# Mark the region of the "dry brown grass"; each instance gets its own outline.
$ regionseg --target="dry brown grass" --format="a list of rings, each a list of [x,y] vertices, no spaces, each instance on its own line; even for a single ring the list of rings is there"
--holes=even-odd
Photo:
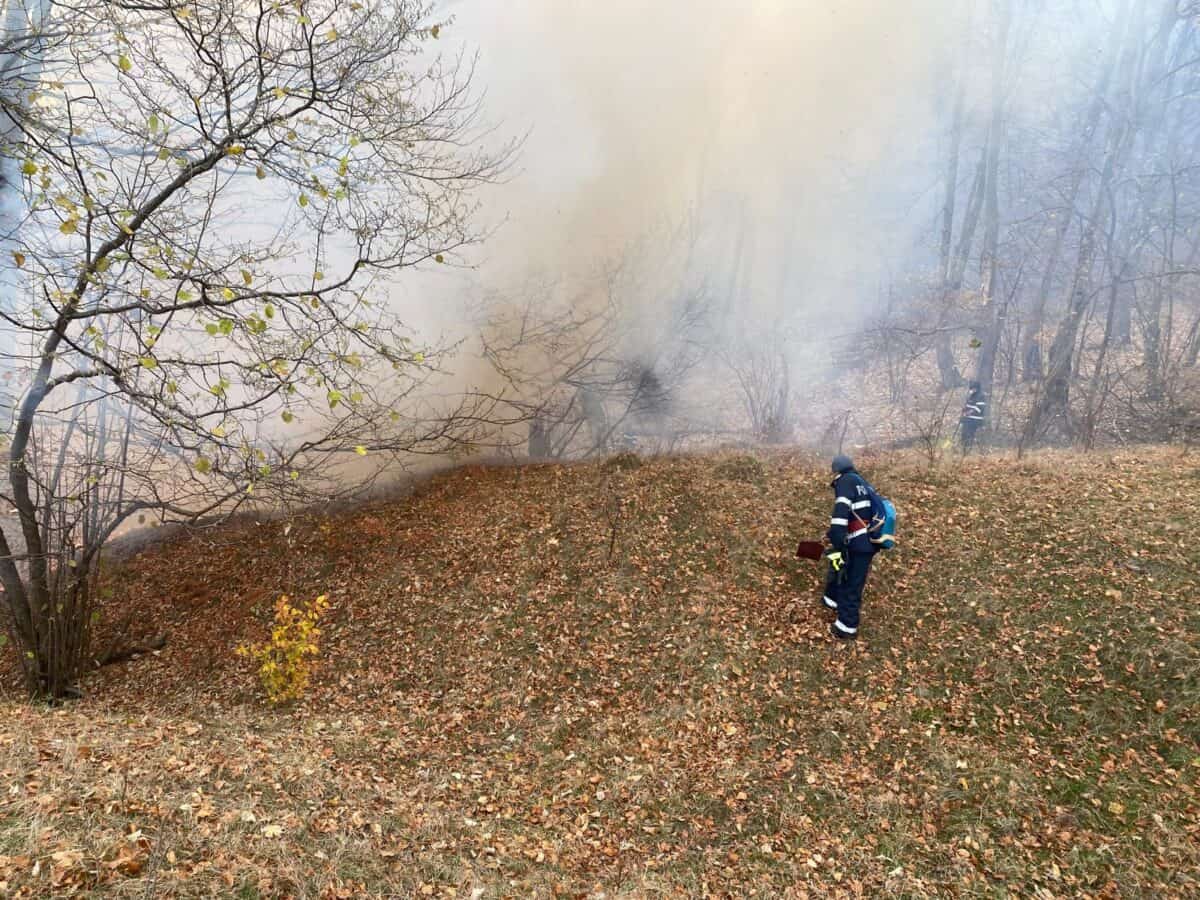
[[[858,646],[833,646],[817,603],[818,573],[790,558],[795,539],[819,535],[829,499],[822,462],[786,452],[760,456],[765,478],[729,478],[732,457],[658,460],[628,471],[586,466],[463,470],[437,477],[415,497],[341,512],[184,535],[129,560],[110,576],[110,613],[133,607],[147,633],[168,628],[173,640],[162,654],[98,673],[87,701],[49,712],[9,700],[0,734],[0,889],[12,895],[90,893],[117,896],[670,896],[1187,895],[1199,889],[1200,611],[1188,601],[1197,591],[1200,476],[1177,452],[1145,451],[1124,456],[977,459],[930,470],[910,456],[876,460],[868,474],[901,508],[903,548],[878,562]],[[335,606],[311,700],[290,710],[267,710],[234,647],[265,629],[275,595],[328,594]]]

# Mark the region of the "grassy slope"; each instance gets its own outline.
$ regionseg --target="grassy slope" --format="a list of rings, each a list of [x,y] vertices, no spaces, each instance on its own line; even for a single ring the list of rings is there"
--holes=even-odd
[[[464,896],[617,895],[1035,894],[1182,895],[1200,891],[1200,609],[1197,598],[1200,474],[1188,461],[1153,452],[1146,461],[1116,457],[973,462],[931,473],[901,460],[871,466],[872,478],[901,508],[903,548],[878,561],[857,646],[832,645],[815,566],[790,559],[795,538],[819,536],[831,500],[821,465],[788,455],[656,461],[643,466],[465,470],[440,477],[414,499],[294,523],[242,524],[149,550],[112,575],[112,609],[136,609],[136,628],[172,630],[167,651],[97,675],[92,700],[49,713],[6,702],[0,734],[0,892],[104,889],[118,895],[352,896],[362,891]],[[298,710],[264,710],[235,644],[261,635],[278,592],[304,597],[327,592],[334,604],[313,696]]]

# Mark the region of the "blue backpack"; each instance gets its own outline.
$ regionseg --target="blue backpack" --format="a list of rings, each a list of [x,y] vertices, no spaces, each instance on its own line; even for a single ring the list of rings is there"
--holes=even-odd
[[[871,504],[871,517],[868,523],[868,535],[870,540],[878,549],[885,550],[892,549],[896,542],[896,510],[892,502],[881,496],[870,483],[863,479]]]

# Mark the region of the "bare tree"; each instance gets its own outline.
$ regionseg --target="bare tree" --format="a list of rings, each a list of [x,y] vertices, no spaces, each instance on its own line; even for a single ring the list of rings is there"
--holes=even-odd
[[[488,400],[503,403],[514,420],[533,419],[539,424],[534,432],[543,455],[553,458],[601,454],[635,435],[650,442],[650,449],[671,448],[678,433],[691,427],[686,392],[689,375],[706,356],[711,324],[711,299],[703,282],[688,283],[686,262],[690,239],[680,230],[650,233],[567,288],[562,281],[531,278],[515,297],[495,293],[483,299],[479,316],[482,355],[498,376],[501,388],[488,394]],[[673,268],[668,259],[675,250],[684,260],[684,268]]]
[[[1008,44],[1012,21],[1012,10],[1009,0],[993,0],[993,35],[991,86],[991,116],[985,154],[985,230],[981,269],[982,291],[985,302],[982,335],[974,380],[980,384],[985,396],[991,396],[995,364],[1007,305],[998,297],[1000,218],[999,200],[1000,154],[1005,128],[1004,95],[1005,72],[1009,49]]]
[[[789,361],[792,339],[789,330],[779,321],[758,327],[749,326],[744,322],[731,338],[717,342],[718,353],[733,377],[745,416],[754,440],[769,443],[784,443],[791,439],[794,425],[793,390]]]

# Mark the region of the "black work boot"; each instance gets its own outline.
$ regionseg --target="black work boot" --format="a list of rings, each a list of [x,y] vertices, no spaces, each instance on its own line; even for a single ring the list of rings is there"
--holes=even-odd
[[[830,627],[831,634],[836,638],[843,641],[847,641],[856,640],[857,636],[857,628],[852,631],[846,630],[842,627],[840,621],[835,621]]]

